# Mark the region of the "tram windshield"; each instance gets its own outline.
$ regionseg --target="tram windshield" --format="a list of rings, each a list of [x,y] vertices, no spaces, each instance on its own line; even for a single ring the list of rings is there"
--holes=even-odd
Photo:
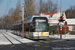
[[[47,32],[48,31],[47,27],[47,23],[45,19],[43,20],[35,20],[35,32]]]

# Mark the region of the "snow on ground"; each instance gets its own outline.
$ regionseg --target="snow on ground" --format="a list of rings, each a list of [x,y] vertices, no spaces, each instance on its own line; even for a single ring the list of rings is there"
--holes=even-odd
[[[36,41],[30,40],[30,39],[22,38],[22,37],[13,34],[5,31],[5,30],[0,30],[0,45],[11,45],[13,43],[13,44],[21,44],[21,43],[31,43]],[[7,36],[5,37],[5,36]],[[11,36],[13,36],[11,37]],[[6,37],[8,37],[6,38]],[[16,40],[16,39],[18,39]],[[9,41],[9,40],[11,40]],[[13,42],[11,43],[11,42]],[[20,43],[20,42],[22,42]],[[3,34],[4,34],[4,35]],[[5,36],[4,35],[5,35]],[[9,36],[10,35],[10,36]],[[7,38],[8,38],[8,39]],[[15,39],[14,39],[15,38]],[[8,39],[9,39],[9,40]],[[17,41],[18,40],[18,41]],[[11,41],[11,42],[10,41]]]
[[[4,35],[0,33],[0,45],[10,45],[12,43],[10,42],[5,38],[7,37],[2,36]]]
[[[75,35],[70,35],[68,34],[70,33],[66,34],[66,38],[65,35],[62,35],[62,39],[75,39]],[[53,38],[60,39],[60,34],[59,36],[57,35],[49,35],[50,38]]]

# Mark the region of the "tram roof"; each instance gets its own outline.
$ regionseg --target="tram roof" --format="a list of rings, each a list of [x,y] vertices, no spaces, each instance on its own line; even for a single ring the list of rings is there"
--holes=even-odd
[[[36,15],[31,15],[33,16],[29,16],[25,18],[24,17],[24,22],[26,20],[33,19],[33,17],[42,17],[44,16]],[[17,22],[21,22],[22,20],[23,19],[16,21]]]
[[[25,22],[23,23],[29,23],[33,21],[31,20],[35,17],[46,17],[44,16],[37,15],[33,15],[25,18],[24,19]],[[23,19],[19,20],[13,23],[13,25],[17,25],[21,24],[22,20]]]

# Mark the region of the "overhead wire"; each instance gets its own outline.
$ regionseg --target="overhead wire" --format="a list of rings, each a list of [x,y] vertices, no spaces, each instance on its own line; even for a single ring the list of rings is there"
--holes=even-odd
[[[5,14],[6,16],[6,14],[11,2],[11,0],[8,0],[5,12],[4,16]],[[6,33],[7,31],[7,27],[8,23],[7,25],[8,21],[7,23],[7,17],[6,20]]]
[[[2,0],[0,2],[0,12],[2,12],[2,11],[1,8],[2,10],[2,6],[1,3],[2,5]],[[1,17],[1,16],[0,15],[0,17]]]
[[[7,2],[7,3],[4,15],[6,14],[8,4],[9,0]]]
[[[6,9],[4,15],[6,14],[11,2],[11,0],[8,0],[7,3]]]

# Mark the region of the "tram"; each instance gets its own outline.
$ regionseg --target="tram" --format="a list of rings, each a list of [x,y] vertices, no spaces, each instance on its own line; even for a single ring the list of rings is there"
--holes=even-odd
[[[24,20],[24,37],[26,37],[32,39],[48,39],[49,38],[49,34],[48,30],[49,26],[48,25],[48,21],[46,17],[37,15],[33,15],[33,16],[26,17]],[[15,21],[17,22],[13,23],[13,27],[15,31],[16,30],[22,31],[22,20],[18,20],[20,21]],[[22,33],[19,34],[22,35]]]

